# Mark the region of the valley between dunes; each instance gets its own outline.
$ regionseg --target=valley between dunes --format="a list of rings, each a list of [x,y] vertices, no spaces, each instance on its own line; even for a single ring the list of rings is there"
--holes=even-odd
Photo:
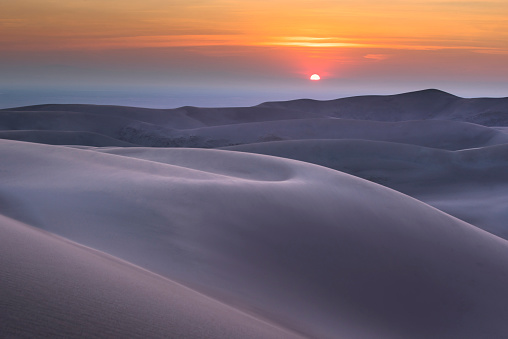
[[[508,98],[460,98],[436,89],[386,96],[363,96],[326,101],[304,100],[264,103],[254,107],[153,109],[113,106],[77,105],[41,105],[0,110],[0,337],[13,338],[47,337],[60,338],[402,338],[504,338],[508,336],[508,114]]]

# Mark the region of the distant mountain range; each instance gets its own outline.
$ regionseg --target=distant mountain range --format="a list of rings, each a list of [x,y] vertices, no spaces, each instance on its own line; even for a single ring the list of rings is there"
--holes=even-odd
[[[149,109],[130,107],[74,104],[40,105],[0,110],[0,138],[55,144],[70,144],[96,146],[134,145],[156,147],[219,147],[256,142],[313,138],[341,139],[359,136],[344,132],[363,124],[345,120],[357,120],[375,122],[401,122],[419,120],[445,120],[459,123],[465,122],[483,126],[508,126],[508,98],[485,98],[463,99],[442,91],[429,89],[420,91],[388,96],[363,96],[324,101],[305,99],[280,102],[267,102],[254,107],[216,108],[183,107],[176,109]],[[334,124],[336,133],[320,136],[321,127],[313,133],[307,128],[313,124],[324,125]],[[382,139],[386,141],[401,140],[392,132],[398,125],[378,124],[376,128],[391,130]],[[288,124],[301,131],[299,135],[284,133],[283,128]],[[419,132],[431,132],[439,129],[437,122],[427,124],[428,128]],[[484,128],[457,124],[466,129],[476,129],[477,133],[488,133]],[[74,141],[72,132],[76,133]],[[220,126],[220,130],[212,129]]]

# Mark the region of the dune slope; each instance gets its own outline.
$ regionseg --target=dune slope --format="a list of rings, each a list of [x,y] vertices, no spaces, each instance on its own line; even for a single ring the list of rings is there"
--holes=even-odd
[[[0,187],[0,213],[116,256],[169,278],[236,307],[313,338],[456,338],[501,337],[508,333],[506,299],[508,295],[508,247],[507,242],[409,197],[376,184],[322,167],[286,159],[221,150],[117,148],[101,152],[11,141],[0,141],[0,155],[4,161]]]
[[[505,202],[508,197],[508,144],[455,151],[455,152],[406,144],[352,139],[348,140],[303,140],[270,142],[227,147],[223,149],[278,156],[313,163],[357,176],[386,186],[416,198],[483,229],[502,237],[508,240],[508,228],[506,222],[508,216]]]
[[[4,338],[52,337],[57,338],[231,338],[298,338],[299,336],[243,313],[162,277],[105,254],[79,245],[4,217],[0,215],[0,306],[0,335]]]
[[[174,145],[184,147],[220,147],[274,141],[316,139],[358,139],[404,143],[442,149],[455,150],[508,143],[508,135],[496,129],[464,122],[450,121],[423,120],[396,122],[383,122],[325,118],[321,119],[302,119],[282,121],[269,121],[234,125],[218,126],[194,129],[174,131],[172,135]]]
[[[139,146],[134,144],[116,139],[100,134],[92,132],[72,131],[34,130],[9,130],[7,131],[0,131],[0,139],[16,140],[54,145],[74,145],[100,147],[114,146],[121,147],[128,147]]]
[[[50,104],[13,108],[7,110],[20,112],[27,111],[32,111],[45,112],[49,111],[60,112],[74,112],[99,114],[104,116],[125,118],[177,129],[186,129],[210,126],[266,121],[296,119],[307,118],[317,116],[311,112],[304,112],[297,110],[273,107],[269,109],[257,106],[251,107],[238,107],[206,108],[187,106],[174,109],[152,109],[133,107],[102,105],[70,104]]]
[[[488,126],[508,126],[508,98],[461,98],[437,89],[429,89],[392,95],[373,95],[361,96],[322,101],[303,99],[288,101],[262,103],[260,107],[310,111],[318,114],[348,119],[370,120],[377,121],[401,121],[433,119],[438,120],[451,120],[467,122]]]

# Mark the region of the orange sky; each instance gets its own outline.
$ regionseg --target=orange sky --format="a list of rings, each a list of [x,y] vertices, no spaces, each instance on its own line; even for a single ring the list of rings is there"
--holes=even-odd
[[[313,73],[321,73],[323,80],[345,78],[356,82],[374,75],[377,81],[393,81],[420,76],[430,80],[435,76],[437,86],[446,77],[451,81],[472,81],[480,76],[483,81],[503,81],[508,75],[504,60],[508,58],[508,1],[365,0],[171,0],[18,0],[1,2],[0,8],[0,62],[14,80],[29,82],[31,78],[21,71],[17,80],[15,69],[41,67],[47,64],[100,69],[110,65],[119,72],[129,69],[149,83],[151,67],[161,67],[176,79],[189,76],[201,79],[199,74],[208,73],[203,63],[210,62],[210,78],[219,74],[246,82],[253,76],[258,83],[263,78],[305,77]]]
[[[2,3],[0,7],[1,44],[3,49],[16,49],[35,50],[47,48],[54,49],[111,48],[162,46],[231,45],[293,45],[315,47],[383,47],[399,49],[462,48],[508,53],[508,2],[504,0],[492,1],[467,1],[405,0],[393,1],[373,0],[369,1],[297,0],[208,0],[175,0],[171,1],[151,0],[138,1],[120,0],[101,1],[97,0],[19,0]]]

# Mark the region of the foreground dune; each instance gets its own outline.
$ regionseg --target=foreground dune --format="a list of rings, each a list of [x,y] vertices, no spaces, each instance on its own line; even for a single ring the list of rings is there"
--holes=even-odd
[[[323,167],[287,159],[230,151],[195,149],[157,149],[137,148],[79,149],[11,141],[0,141],[0,155],[3,160],[0,187],[0,214],[53,233],[147,269],[252,315],[254,319],[187,290],[182,300],[191,300],[176,311],[176,327],[182,331],[173,337],[200,337],[189,324],[203,326],[203,333],[210,330],[210,337],[236,337],[237,330],[262,337],[289,335],[283,328],[314,338],[499,338],[508,334],[508,310],[504,301],[508,296],[508,242],[405,195],[376,184]],[[28,245],[2,246],[2,259],[15,279],[13,283],[2,279],[9,289],[18,284],[21,292],[33,288],[42,292],[54,279],[49,279],[42,270],[32,272],[33,267],[50,266],[51,277],[63,275],[62,285],[71,286],[77,281],[83,294],[63,293],[71,313],[76,305],[105,293],[107,305],[85,304],[86,314],[92,313],[93,309],[113,305],[136,305],[126,309],[136,318],[139,304],[140,322],[155,322],[154,330],[165,331],[142,298],[149,303],[167,291],[169,301],[154,302],[154,309],[164,308],[181,288],[173,283],[94,252],[41,234],[23,225],[3,218],[3,243]],[[78,330],[88,322],[69,317],[55,318],[63,302],[51,294],[39,296],[49,304],[40,306],[38,294],[2,305],[1,314],[33,314],[20,321],[11,321],[1,329],[6,333],[37,325],[38,318],[48,319],[50,330],[61,329]],[[123,334],[131,315],[99,325],[106,331]],[[214,331],[200,317],[210,313],[226,326]],[[123,280],[126,292],[138,288],[138,293],[114,294],[116,283]],[[61,254],[39,250],[36,238]],[[186,322],[189,313],[202,302],[205,306]],[[84,276],[71,270],[70,266],[84,268]],[[25,264],[18,267],[14,263],[24,260]],[[42,316],[33,315],[34,307]],[[255,319],[264,319],[274,326]]]
[[[4,217],[0,216],[0,261],[2,265],[0,276],[1,318],[0,333],[3,338],[51,337],[80,338],[275,338],[296,338],[300,336],[243,313],[162,277],[105,254],[79,245]]]

